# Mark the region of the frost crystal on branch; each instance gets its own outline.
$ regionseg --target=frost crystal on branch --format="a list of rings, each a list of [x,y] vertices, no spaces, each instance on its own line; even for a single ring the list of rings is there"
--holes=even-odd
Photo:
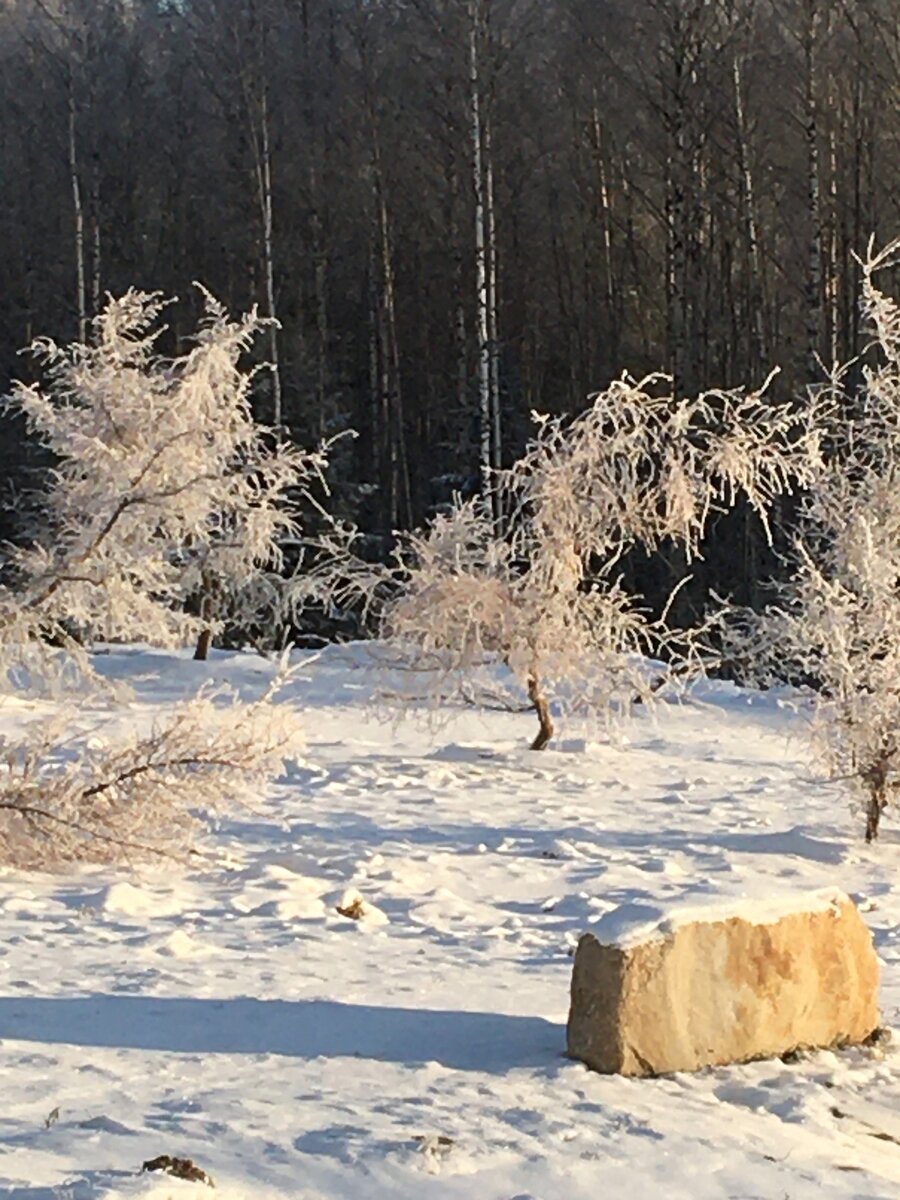
[[[45,368],[47,387],[16,385],[11,401],[57,460],[45,502],[48,524],[32,546],[13,552],[14,592],[1,595],[2,641],[8,645],[29,636],[64,641],[69,638],[148,641],[162,645],[183,643],[217,620],[221,604],[232,605],[246,619],[281,595],[282,543],[300,533],[289,499],[304,491],[325,466],[324,452],[301,452],[253,420],[249,396],[255,372],[240,365],[257,332],[267,323],[253,311],[236,321],[205,291],[206,316],[189,351],[174,359],[160,358],[156,348],[164,302],[157,296],[132,290],[108,303],[94,323],[94,340],[62,348],[45,338],[31,347]],[[195,616],[186,609],[190,601],[201,611]]]
[[[623,377],[593,399],[590,409],[571,420],[537,418],[536,432],[523,457],[497,480],[504,520],[500,530],[486,501],[459,502],[407,541],[406,586],[386,611],[386,632],[405,660],[421,669],[436,668],[444,692],[491,663],[503,662],[524,689],[541,722],[534,748],[543,748],[553,735],[550,700],[570,710],[585,709],[611,720],[636,701],[651,701],[666,671],[648,672],[645,655],[655,651],[675,652],[674,638],[661,621],[649,621],[622,587],[615,568],[623,553],[636,543],[652,550],[668,540],[685,545],[689,556],[697,556],[710,513],[730,506],[741,492],[763,520],[773,499],[807,477],[818,454],[816,430],[805,413],[764,400],[763,393],[713,392],[681,402],[666,392],[666,377],[653,376],[639,382]]]
[[[803,499],[791,578],[783,588],[781,601],[749,623],[746,660],[768,678],[784,676],[786,667],[812,684],[817,715],[815,733],[829,756],[835,776],[851,783],[864,808],[866,840],[877,838],[881,816],[900,784],[900,415],[900,306],[876,287],[875,273],[900,261],[900,239],[876,255],[871,248],[863,267],[863,307],[875,336],[875,361],[864,367],[862,387],[855,394],[842,392],[840,371],[828,390],[830,427],[824,430],[830,450],[828,463],[818,462]]]
[[[62,721],[34,724],[18,737],[0,740],[0,862],[22,869],[50,869],[72,862],[104,863],[154,857],[185,858],[207,815],[254,796],[298,752],[301,742],[298,719],[288,706],[273,704],[272,689],[261,700],[248,705],[229,695],[207,691],[182,704],[147,734],[107,735],[100,727],[67,737]]]

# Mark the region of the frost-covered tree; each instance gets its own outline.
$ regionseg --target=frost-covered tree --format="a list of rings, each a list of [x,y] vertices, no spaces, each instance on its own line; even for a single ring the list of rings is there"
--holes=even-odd
[[[288,706],[274,702],[277,684],[259,700],[249,705],[228,694],[205,691],[178,706],[148,731],[109,732],[106,721],[73,734],[63,719],[31,724],[20,735],[0,738],[0,863],[21,869],[46,870],[75,862],[106,863],[158,857],[185,859],[209,816],[255,794],[298,752],[301,742],[298,718]]]
[[[590,408],[572,420],[538,418],[535,435],[522,458],[498,480],[504,518],[500,529],[486,501],[458,503],[409,540],[404,587],[385,610],[385,631],[406,662],[435,671],[442,690],[470,683],[474,674],[502,662],[526,692],[541,726],[532,748],[543,749],[554,734],[550,702],[570,710],[585,709],[611,719],[636,700],[649,701],[666,673],[647,671],[646,655],[655,652],[690,654],[690,639],[674,636],[662,621],[651,621],[622,586],[616,567],[625,551],[637,544],[651,550],[668,541],[683,545],[689,558],[697,555],[710,514],[730,506],[741,492],[768,529],[767,511],[773,499],[806,475],[816,455],[816,432],[803,412],[771,401],[760,392],[709,392],[691,400],[673,398],[666,377],[654,376],[638,382],[624,377],[594,398]]]
[[[173,359],[160,356],[157,346],[165,300],[133,289],[108,303],[94,322],[92,341],[63,347],[43,338],[31,347],[43,366],[47,386],[16,384],[10,401],[57,460],[43,501],[48,521],[29,546],[12,551],[13,585],[0,596],[0,639],[8,648],[31,641],[144,640],[166,646],[198,637],[198,655],[203,657],[224,606],[249,621],[265,606],[276,612],[287,594],[281,579],[283,540],[299,536],[298,520],[292,502],[324,467],[324,452],[302,452],[253,419],[250,396],[255,370],[242,364],[255,335],[266,323],[253,311],[235,321],[204,291],[206,315],[188,351]]]
[[[881,817],[900,785],[900,306],[876,286],[875,273],[900,263],[899,239],[877,254],[870,250],[863,267],[863,309],[874,336],[874,361],[864,368],[862,388],[849,393],[843,389],[841,372],[823,393],[828,409],[821,424],[828,430],[829,460],[819,465],[804,498],[795,549],[793,575],[781,590],[781,599],[758,618],[751,618],[739,641],[748,665],[765,678],[785,678],[786,670],[810,683],[816,712],[813,732],[829,758],[835,776],[848,782],[864,807],[866,841],[877,838]]]

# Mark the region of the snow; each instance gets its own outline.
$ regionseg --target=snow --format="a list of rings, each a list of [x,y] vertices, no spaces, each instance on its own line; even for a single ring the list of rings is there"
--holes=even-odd
[[[460,708],[443,727],[385,721],[366,707],[371,681],[363,648],[343,647],[315,656],[285,698],[305,715],[308,755],[258,800],[221,815],[207,842],[215,861],[203,871],[153,865],[135,871],[91,868],[53,877],[0,871],[0,1200],[381,1200],[594,1200],[599,1193],[674,1200],[825,1199],[887,1200],[900,1194],[900,1052],[892,1045],[816,1054],[653,1080],[601,1077],[563,1056],[572,952],[579,937],[636,913],[668,921],[687,911],[750,912],[841,889],[859,902],[882,961],[884,1022],[896,1024],[900,997],[900,836],[888,817],[880,844],[867,847],[837,785],[822,782],[803,740],[803,706],[719,683],[628,727],[628,745],[608,745],[570,724],[556,749],[530,753],[531,715]],[[95,659],[108,678],[134,682],[134,698],[110,702],[109,721],[143,723],[209,677],[258,695],[274,668],[251,654],[214,655],[208,664],[131,647]],[[142,1162],[162,1154],[190,1157],[214,1178],[217,1190],[139,1172]],[[357,898],[369,917],[341,916]]]
[[[738,897],[716,903],[661,905],[634,902],[622,904],[604,915],[591,931],[598,942],[605,945],[616,944],[625,950],[649,940],[662,940],[671,935],[680,927],[695,922],[722,922],[736,918],[755,925],[772,924],[793,913],[808,913],[832,910],[837,913],[848,898],[840,889],[831,887],[808,892],[794,888],[778,895],[766,897]]]

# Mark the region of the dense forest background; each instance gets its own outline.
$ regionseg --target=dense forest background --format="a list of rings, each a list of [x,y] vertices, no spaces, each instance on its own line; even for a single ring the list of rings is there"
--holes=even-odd
[[[848,361],[865,349],[855,252],[900,233],[900,20],[894,0],[19,0],[0,0],[0,391],[32,368],[16,352],[39,333],[65,342],[82,335],[105,295],[133,285],[181,297],[170,313],[169,349],[181,348],[200,311],[192,280],[202,281],[235,313],[257,304],[281,324],[259,351],[277,367],[259,380],[258,416],[287,426],[300,443],[353,427],[361,436],[341,443],[334,469],[338,502],[382,546],[397,529],[421,522],[456,489],[475,489],[485,467],[511,462],[527,436],[531,411],[571,412],[621,372],[668,371],[680,396],[706,387],[757,386],[777,364],[773,395],[790,394],[821,377],[820,362]],[[740,513],[719,523],[708,549],[705,580],[752,601],[768,564],[753,518]],[[7,502],[41,466],[20,427],[4,422],[0,457]],[[648,569],[637,580],[652,597],[667,587],[666,570]]]

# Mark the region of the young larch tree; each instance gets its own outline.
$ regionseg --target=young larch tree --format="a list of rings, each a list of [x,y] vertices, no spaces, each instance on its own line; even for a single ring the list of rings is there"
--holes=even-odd
[[[253,311],[233,321],[207,292],[204,318],[187,352],[167,359],[157,349],[165,303],[159,296],[132,290],[108,303],[93,324],[94,339],[64,347],[44,338],[31,346],[44,368],[48,386],[16,384],[10,400],[57,461],[43,496],[47,522],[30,544],[12,553],[12,585],[1,593],[3,642],[137,640],[172,646],[198,637],[198,657],[204,657],[223,602],[249,622],[263,592],[262,579],[279,595],[284,542],[300,534],[294,502],[326,465],[323,451],[304,452],[284,441],[279,433],[255,422],[249,400],[256,369],[242,363],[257,332],[267,324]]]

